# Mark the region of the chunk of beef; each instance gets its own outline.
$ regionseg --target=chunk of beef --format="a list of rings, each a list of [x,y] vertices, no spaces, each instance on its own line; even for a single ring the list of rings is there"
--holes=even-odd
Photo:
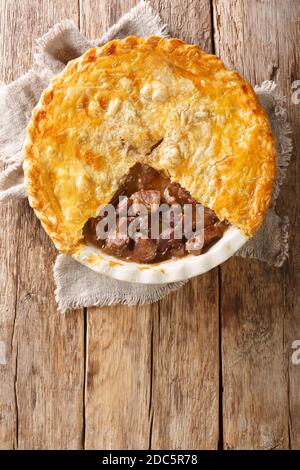
[[[137,183],[137,190],[161,190],[165,188],[168,183],[168,178],[164,176],[164,175],[153,168],[149,166],[138,163],[132,169],[135,175]]]
[[[184,212],[185,228],[192,227],[193,231],[199,228],[200,230],[199,224],[197,228],[197,224],[201,223],[201,228],[207,227],[216,223],[218,219],[215,214],[212,210],[205,207],[198,203],[197,206],[193,205],[191,215],[186,211]],[[202,217],[201,208],[203,208],[203,220]]]
[[[173,240],[173,243],[170,249],[170,255],[173,257],[179,258],[183,257],[186,253],[185,249],[185,245],[183,241],[184,240]]]
[[[170,204],[171,205],[176,203],[183,204],[196,204],[196,200],[191,196],[189,192],[176,183],[171,183],[165,188],[163,196],[166,203]]]
[[[123,217],[127,216],[127,212],[129,207],[130,207],[131,203],[130,199],[126,196],[121,196],[117,205],[116,206],[116,213],[117,215],[121,215]]]
[[[212,243],[216,241],[222,237],[223,233],[222,227],[216,224],[204,228],[200,233],[189,239],[186,243],[185,247],[188,252],[198,256],[206,246],[207,247]]]
[[[96,229],[100,219],[102,219],[100,217],[96,218],[97,217],[93,218],[90,218],[86,223],[83,230],[83,235],[85,240],[89,243],[98,247],[102,247],[103,244],[103,240],[98,240],[97,235]]]
[[[121,237],[115,236],[117,237],[108,237],[105,242],[104,247],[112,255],[120,257],[125,255],[129,242],[129,238],[127,239]]]
[[[204,210],[204,227],[206,227],[215,224],[218,220],[217,216],[216,215],[213,210],[210,209],[205,207]]]
[[[145,216],[129,217],[127,218],[128,228],[128,235],[133,239],[139,238],[142,234],[144,237],[149,235],[149,217],[150,216],[146,215]]]
[[[138,208],[138,205],[142,205],[146,207],[147,210],[152,210],[150,209],[156,207],[160,204],[161,198],[161,196],[160,191],[156,190],[141,190],[131,195],[130,200],[131,200],[133,204],[133,209]]]
[[[117,225],[115,230],[108,234],[104,244],[104,248],[111,254],[115,256],[125,256],[127,252],[130,240],[130,239],[127,233],[127,218],[124,217],[117,222]]]
[[[223,233],[222,227],[220,225],[216,224],[215,225],[211,225],[205,228],[204,231],[204,247],[206,247],[210,245],[212,243],[216,241],[222,237]]]
[[[195,235],[186,242],[185,247],[186,251],[190,253],[195,255],[199,255],[201,252],[204,246],[204,230],[202,230],[197,234]]]
[[[156,241],[149,238],[145,239],[141,238],[137,238],[135,242],[134,247],[132,253],[132,259],[135,261],[143,263],[147,263],[151,261],[156,257],[157,251],[157,243]]]
[[[175,246],[177,246],[182,237],[183,233],[183,218],[182,214],[175,218],[174,213],[171,209],[170,212],[170,225],[162,231],[159,236],[158,243],[158,252],[163,253]],[[179,234],[182,236],[178,239]]]
[[[107,240],[103,235],[102,231],[110,230],[109,223],[104,227],[100,216],[89,219],[85,225],[83,234],[86,241],[102,248],[110,254],[125,259],[145,263],[165,260],[174,257],[182,257],[188,252],[199,255],[205,248],[221,238],[228,224],[219,221],[215,213],[211,210],[202,206],[183,188],[177,183],[172,183],[166,175],[146,165],[139,163],[133,166],[110,202],[116,207],[117,223],[116,233],[109,233]],[[204,226],[197,226],[196,222],[203,223],[199,216],[198,208],[203,209]],[[192,210],[183,211],[184,205],[192,205]],[[167,203],[156,212],[162,202]],[[157,239],[151,239],[151,235]],[[200,231],[195,234],[196,229]]]
[[[163,254],[164,254],[169,250],[172,245],[174,241],[174,239],[167,238],[163,238],[160,236],[159,240],[158,238],[157,249],[158,253]]]

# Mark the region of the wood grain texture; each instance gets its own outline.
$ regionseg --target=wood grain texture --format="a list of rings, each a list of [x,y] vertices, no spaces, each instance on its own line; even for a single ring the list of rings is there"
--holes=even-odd
[[[85,408],[85,449],[101,449],[132,448],[147,449],[149,445],[150,421],[149,413],[150,387],[150,382],[152,311],[156,310],[157,306],[128,308],[119,306],[113,307],[88,309],[87,316],[87,330]],[[99,37],[126,12],[138,2],[126,1],[86,1],[80,1],[80,30],[89,37]]]
[[[218,278],[214,270],[208,275],[203,277],[201,284],[197,278],[172,295],[160,302],[159,313],[154,317],[153,340],[153,361],[151,412],[153,423],[152,427],[151,448],[156,449],[214,449],[218,448],[219,430],[219,382],[218,317],[217,313],[218,305]]]
[[[151,443],[153,449],[198,449],[214,449],[218,448],[219,432],[218,414],[219,410],[219,342],[218,299],[219,293],[218,268],[195,279],[182,289],[160,302],[160,313],[154,320],[152,403],[153,421]],[[211,16],[210,2],[206,0],[185,1],[159,1],[155,0],[150,3],[159,13],[163,21],[170,26],[170,34],[196,44],[208,51],[212,51]]]
[[[1,329],[0,340],[6,344],[6,364],[0,364],[1,383],[0,394],[1,411],[0,428],[1,447],[6,448],[35,449],[42,448],[80,448],[82,444],[83,413],[83,319],[80,313],[63,316],[57,312],[53,293],[54,289],[52,267],[56,252],[25,201],[1,208],[1,257],[4,267],[1,271]],[[77,2],[40,2],[36,0],[28,2],[16,1],[1,1],[0,6],[2,26],[0,32],[2,78],[6,81],[17,78],[31,66],[34,40],[60,19],[71,17],[77,21]]]
[[[208,52],[211,52],[212,44],[211,0],[189,0],[183,1],[178,0],[174,1],[168,0],[150,0],[150,4],[160,15],[164,23],[168,25],[168,30],[171,36],[182,38],[186,41],[191,43],[195,43],[199,45]]]
[[[150,378],[151,374],[151,360],[152,346],[151,342],[152,314],[157,313],[157,305],[150,307],[140,307],[130,308],[119,306],[113,308],[89,309],[88,316],[88,326],[86,396],[86,422],[85,449],[148,449],[149,441],[151,423],[150,414],[151,386]]]
[[[280,214],[291,216],[292,230],[291,246],[293,254],[282,269],[270,268],[257,261],[232,259],[222,267],[222,353],[223,375],[223,423],[225,448],[276,449],[299,445],[299,396],[299,373],[290,365],[291,343],[299,334],[299,306],[297,290],[299,290],[299,245],[293,244],[298,228],[295,222],[300,198],[295,198],[297,175],[299,179],[299,165],[295,159],[290,168],[287,181],[282,190],[278,206]],[[299,70],[299,54],[296,50],[296,45],[299,40],[299,24],[300,4],[296,1],[265,0],[261,1],[237,0],[216,0],[214,4],[215,50],[230,68],[235,68],[254,85],[270,78],[278,82],[280,94],[290,96],[291,88],[290,77]],[[296,129],[295,113],[299,118],[299,111],[289,106],[289,114]]]
[[[136,446],[140,448],[177,448],[181,445],[186,448],[217,448],[218,439],[218,270],[195,281],[185,290],[181,290],[157,306],[129,309],[122,308],[123,315],[118,314],[121,308],[93,309],[88,314],[87,378],[91,375],[92,364],[98,364],[93,375],[92,386],[87,381],[86,396],[86,448],[118,448],[128,448]],[[210,33],[211,21],[209,1],[190,1],[187,9],[178,1],[151,2],[152,6],[159,12],[164,22],[172,24],[170,33],[200,44],[207,49],[211,48]],[[98,3],[85,1],[80,4],[81,30],[89,36],[97,37],[126,11],[132,6],[134,2],[102,1]],[[101,332],[103,317],[110,331],[115,331],[115,339],[108,350],[97,334],[91,336],[90,331]],[[175,369],[171,380],[166,374],[167,369],[160,355]],[[98,11],[101,18],[97,30],[95,19],[91,14],[92,9]],[[103,374],[106,369],[116,372],[103,384]],[[123,346],[124,336],[135,338],[127,348]],[[131,385],[139,380],[143,377],[143,385],[133,390]],[[212,348],[207,348],[203,339],[208,334]],[[140,356],[132,362],[135,349],[140,350]],[[190,293],[194,299],[186,309]],[[189,369],[196,367],[195,372],[187,377]],[[112,397],[105,392],[107,386],[112,390]],[[151,397],[151,407],[144,396]],[[203,403],[210,404],[204,413]],[[127,420],[127,431],[122,430]],[[119,359],[118,347],[123,353]],[[137,330],[139,334],[133,334],[131,330]],[[207,288],[212,293],[207,297]],[[179,405],[183,411],[178,414]],[[184,344],[187,337],[189,345]],[[162,334],[161,327],[166,334]]]
[[[0,254],[1,258],[0,285],[0,309],[1,313],[0,320],[0,332],[1,350],[0,373],[0,449],[13,449],[16,441],[17,415],[15,395],[16,360],[15,337],[15,318],[17,262],[16,261],[17,252],[14,239],[14,235],[17,221],[16,217],[10,218],[12,208],[10,205],[5,207],[0,208],[0,213],[1,221],[10,220],[10,226],[9,230],[1,230]],[[2,223],[4,229],[6,225]]]
[[[292,363],[291,356],[293,352],[292,343],[300,338],[300,235],[300,221],[299,217],[300,207],[300,193],[299,189],[300,173],[300,135],[299,131],[300,119],[300,103],[292,102],[292,96],[295,90],[292,86],[294,82],[300,78],[300,50],[298,46],[300,42],[300,3],[295,0],[289,0],[282,14],[278,11],[276,17],[276,28],[278,39],[278,51],[281,66],[278,70],[278,81],[283,94],[287,97],[286,101],[289,119],[291,124],[295,150],[288,172],[286,181],[283,187],[278,203],[278,209],[281,214],[288,214],[290,221],[290,242],[289,261],[283,266],[282,279],[284,303],[282,311],[284,326],[284,344],[285,378],[287,386],[288,396],[289,439],[290,449],[300,449],[300,366]]]

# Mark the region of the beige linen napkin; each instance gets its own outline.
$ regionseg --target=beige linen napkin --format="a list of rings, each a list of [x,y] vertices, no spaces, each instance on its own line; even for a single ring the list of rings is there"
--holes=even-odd
[[[82,35],[72,21],[67,20],[55,25],[49,32],[37,40],[37,49],[32,70],[11,84],[0,86],[0,160],[6,163],[6,168],[0,175],[0,202],[26,198],[22,166],[22,150],[27,126],[33,108],[37,102],[42,91],[48,85],[50,78],[60,72],[70,60],[79,56],[87,49],[104,43],[114,38],[121,38],[130,35],[144,36],[155,35],[167,37],[167,28],[147,2],[141,2],[120,19],[101,39],[89,40]],[[96,305],[100,306],[121,303],[132,305],[155,302],[186,282],[163,285],[144,285],[118,281],[96,273],[82,266],[71,258],[60,254],[56,259],[54,270],[56,285],[55,295],[60,310],[65,311],[69,308],[76,308]],[[268,81],[255,89],[270,119],[277,142],[278,158],[277,164],[278,175],[275,187],[272,207],[269,211],[262,227],[256,235],[238,252],[238,256],[246,256],[265,261],[270,265],[281,266],[288,255],[288,219],[279,217],[275,211],[275,204],[292,152],[292,144],[283,101],[277,94],[275,83]]]

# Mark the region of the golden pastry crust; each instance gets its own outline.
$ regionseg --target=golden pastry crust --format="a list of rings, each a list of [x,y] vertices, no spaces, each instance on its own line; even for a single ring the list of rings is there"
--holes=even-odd
[[[25,147],[24,166],[27,191],[31,205],[58,249],[66,253],[74,252],[80,246],[83,226],[89,218],[97,215],[100,206],[109,202],[119,185],[122,178],[138,160],[168,173],[172,181],[178,182],[190,192],[194,198],[213,210],[221,220],[226,219],[248,236],[252,236],[260,225],[271,200],[275,169],[275,146],[268,119],[250,85],[235,72],[229,71],[216,56],[205,53],[197,45],[190,45],[178,39],[128,37],[122,40],[114,40],[101,47],[91,49],[77,59],[69,63],[63,72],[52,80],[50,85],[43,93],[29,123]]]

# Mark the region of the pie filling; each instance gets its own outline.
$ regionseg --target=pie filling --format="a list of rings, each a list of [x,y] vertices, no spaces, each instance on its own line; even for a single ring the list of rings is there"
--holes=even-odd
[[[108,254],[124,260],[145,263],[155,263],[174,258],[180,258],[187,255],[199,255],[221,238],[228,225],[226,221],[220,221],[212,210],[202,206],[192,197],[188,191],[176,183],[172,183],[164,174],[145,164],[137,163],[131,169],[111,201],[101,212],[98,217],[91,218],[86,222],[83,232],[85,242],[100,248]],[[112,225],[108,224],[108,205],[112,209]],[[156,231],[154,231],[154,219],[156,223]],[[187,207],[191,208],[189,213]]]

